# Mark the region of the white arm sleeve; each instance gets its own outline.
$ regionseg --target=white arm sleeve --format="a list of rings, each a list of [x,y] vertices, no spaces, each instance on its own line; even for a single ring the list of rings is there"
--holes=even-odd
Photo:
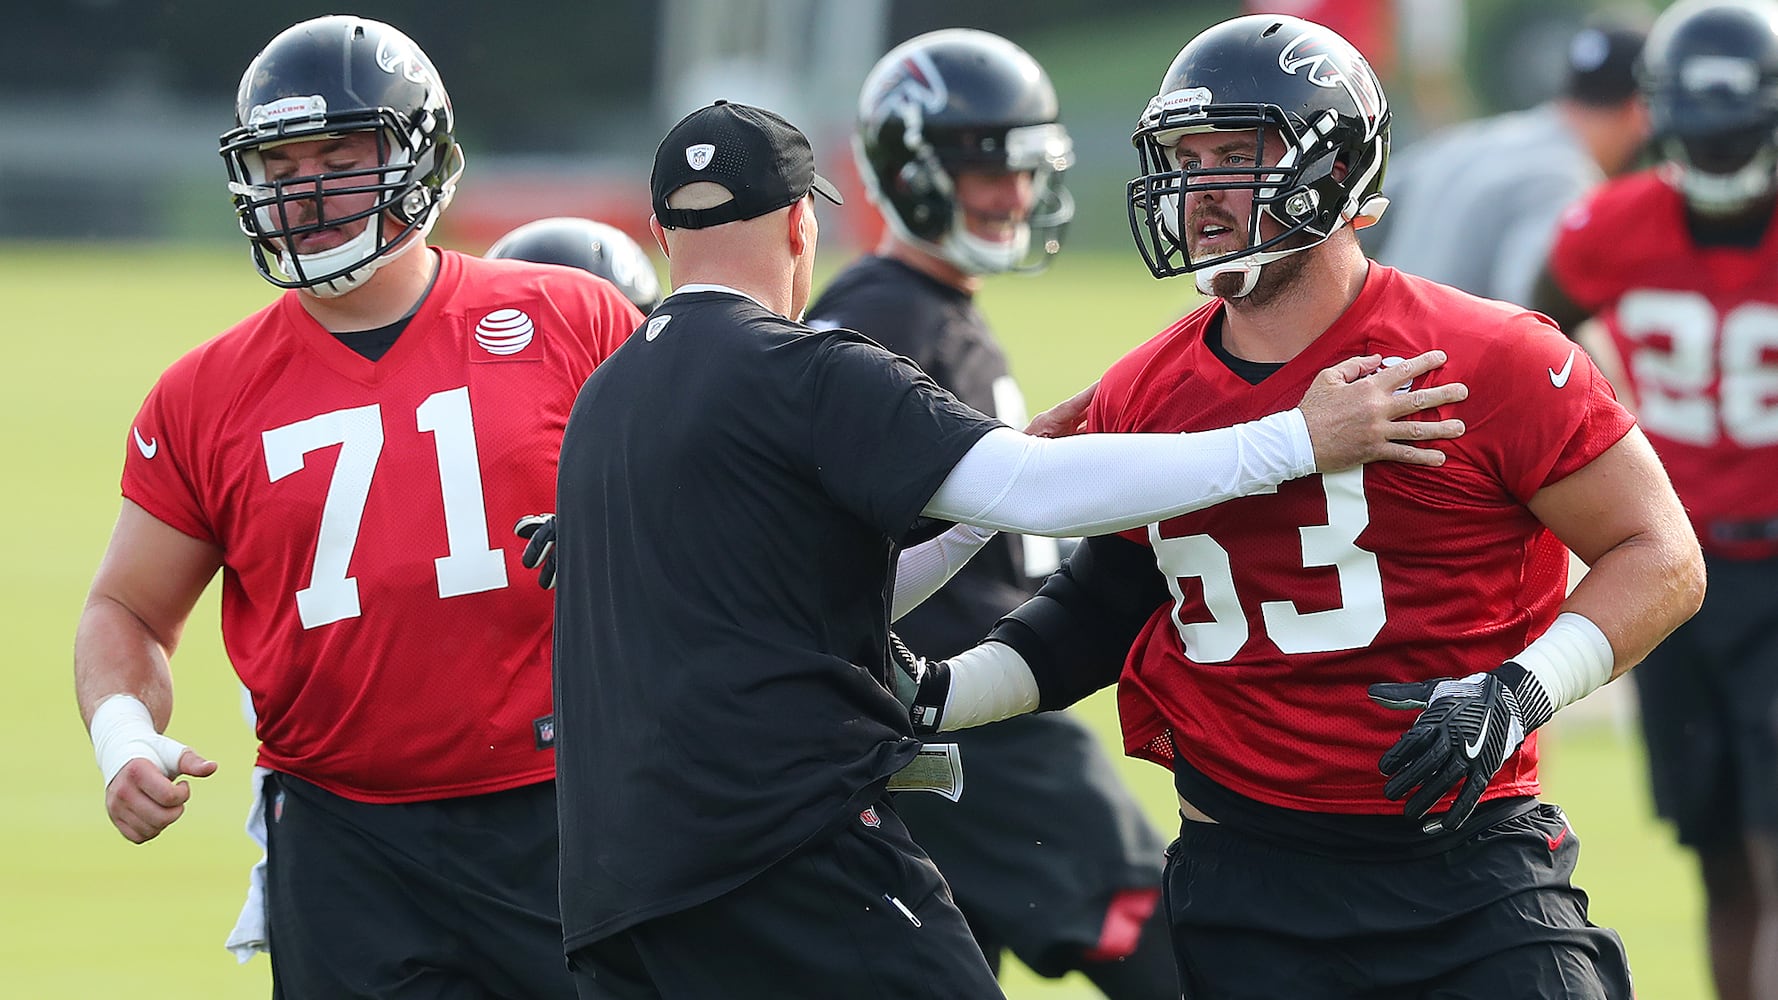
[[[1293,409],[1232,427],[1184,434],[1088,434],[1056,439],[1034,438],[1004,427],[989,431],[963,456],[924,508],[929,516],[1003,530],[1049,536],[1096,535],[1125,530],[1243,496],[1314,471],[1313,449],[1301,411]]]
[[[995,536],[996,532],[966,524],[957,524],[938,537],[900,552],[890,615],[891,623],[898,620],[937,591]]]

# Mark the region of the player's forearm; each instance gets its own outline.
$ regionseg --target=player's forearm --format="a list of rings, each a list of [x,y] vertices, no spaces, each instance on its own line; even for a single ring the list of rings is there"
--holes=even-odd
[[[74,651],[76,696],[83,722],[90,725],[93,712],[105,698],[119,693],[132,695],[148,707],[157,729],[164,730],[170,718],[173,702],[171,678],[168,659],[172,651],[141,619],[117,602],[97,595],[90,597],[77,626]]]
[[[995,531],[959,523],[936,538],[902,552],[899,556],[890,616],[891,622],[896,621],[935,593],[995,536]]]
[[[1703,567],[1690,531],[1659,529],[1634,535],[1597,558],[1562,606],[1562,611],[1580,614],[1595,623],[1611,644],[1614,659],[1611,677],[1618,677],[1646,656],[1657,644],[1697,611],[1704,591]]]
[[[1009,430],[993,430],[963,457],[924,509],[928,515],[997,529],[1052,536],[1095,535],[1122,531],[1273,487],[1285,480],[1315,471],[1315,457],[1305,422],[1294,409],[1228,428],[1184,434],[1092,434],[1059,439],[1032,438]]]

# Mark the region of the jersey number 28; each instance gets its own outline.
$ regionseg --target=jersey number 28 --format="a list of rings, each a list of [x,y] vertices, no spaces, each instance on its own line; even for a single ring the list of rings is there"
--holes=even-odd
[[[1673,440],[1706,446],[1716,444],[1720,432],[1740,447],[1753,448],[1778,442],[1778,367],[1761,361],[1778,349],[1778,305],[1749,301],[1722,313],[1702,294],[1664,290],[1638,290],[1623,296],[1616,314],[1623,335],[1634,345],[1627,362],[1638,394],[1638,418],[1649,430]],[[1665,334],[1666,350],[1655,338]]]

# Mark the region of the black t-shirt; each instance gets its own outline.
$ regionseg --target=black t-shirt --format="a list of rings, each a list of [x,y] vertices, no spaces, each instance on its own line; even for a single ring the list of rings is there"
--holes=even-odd
[[[806,312],[811,326],[851,328],[918,364],[930,377],[970,406],[1006,420],[1022,421],[1024,414],[1001,411],[1024,407],[1003,352],[969,295],[891,258],[867,255],[838,274]],[[896,623],[896,631],[915,653],[937,658],[949,657],[976,644],[997,621],[1036,591],[1026,573],[1025,539],[1005,532],[985,546],[946,586]]]
[[[672,295],[581,389],[564,437],[559,467],[555,679],[564,924],[570,950],[648,918],[682,910],[731,890],[869,803],[917,750],[904,712],[885,687],[887,613],[895,548],[954,465],[996,422],[941,390],[913,365],[848,330],[815,332],[733,293],[702,291]]]

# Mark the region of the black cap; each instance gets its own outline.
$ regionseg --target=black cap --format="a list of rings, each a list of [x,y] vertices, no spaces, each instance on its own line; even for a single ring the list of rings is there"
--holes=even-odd
[[[1585,104],[1604,106],[1620,104],[1637,94],[1636,65],[1646,38],[1645,31],[1625,24],[1598,22],[1582,27],[1572,38],[1567,50],[1565,96]]]
[[[836,187],[815,172],[811,145],[804,134],[781,117],[763,109],[720,100],[687,116],[672,128],[657,148],[651,178],[653,212],[665,228],[699,229],[761,216],[786,207],[814,190],[836,204],[844,203]],[[668,207],[667,197],[685,185],[700,181],[718,184],[733,194],[732,200],[706,209],[676,209]]]

